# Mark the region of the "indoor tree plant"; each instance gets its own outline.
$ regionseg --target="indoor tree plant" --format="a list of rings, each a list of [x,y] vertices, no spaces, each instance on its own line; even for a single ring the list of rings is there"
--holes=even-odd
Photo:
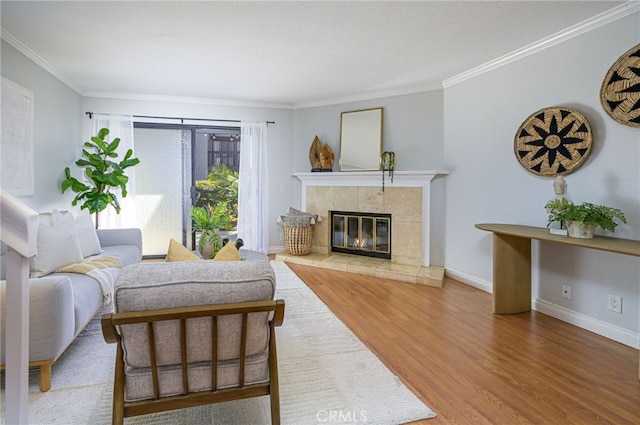
[[[70,167],[65,168],[65,178],[61,184],[63,194],[68,188],[77,193],[71,203],[74,207],[81,201],[81,209],[86,209],[92,214],[96,214],[95,225],[98,229],[98,213],[110,205],[114,207],[116,213],[120,213],[121,208],[115,193],[115,189],[120,189],[122,197],[126,197],[127,193],[126,186],[129,180],[123,171],[127,168],[134,166],[140,162],[138,158],[134,158],[132,149],[128,150],[123,159],[118,162],[113,161],[118,157],[117,149],[121,139],[116,138],[110,143],[104,140],[110,131],[106,128],[102,128],[97,136],[91,137],[91,141],[85,143],[82,152],[83,157],[75,162],[77,166],[84,167],[84,173],[87,178],[87,182],[82,182],[71,175]]]
[[[212,258],[222,247],[222,237],[219,231],[229,229],[231,223],[228,211],[227,202],[219,202],[214,207],[211,203],[201,207],[195,206],[191,208],[191,214],[193,221],[193,232],[200,232],[198,245],[201,255],[206,259]]]
[[[559,198],[548,202],[545,207],[549,213],[548,222],[547,226],[553,222],[560,222],[566,227],[571,237],[582,238],[592,238],[596,227],[613,232],[618,224],[616,220],[626,224],[626,218],[623,212],[619,209],[585,202],[577,205],[572,203],[564,198]]]

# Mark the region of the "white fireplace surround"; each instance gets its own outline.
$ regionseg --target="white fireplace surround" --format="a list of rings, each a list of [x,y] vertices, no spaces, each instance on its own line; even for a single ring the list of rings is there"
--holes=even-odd
[[[431,220],[430,216],[431,182],[437,175],[447,175],[450,171],[440,170],[426,170],[422,171],[394,171],[392,180],[385,172],[385,188],[420,187],[422,192],[422,266],[430,267],[430,240]],[[382,187],[382,171],[355,171],[353,172],[319,172],[297,173],[293,175],[301,181],[301,209],[305,212],[307,204],[307,188],[315,186],[370,187]]]

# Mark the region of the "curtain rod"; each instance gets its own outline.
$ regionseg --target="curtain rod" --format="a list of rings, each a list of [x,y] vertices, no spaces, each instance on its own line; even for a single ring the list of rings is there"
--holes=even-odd
[[[184,120],[197,121],[208,121],[227,122],[240,123],[241,120],[217,119],[194,118],[172,117],[155,116],[137,115],[132,115],[133,117],[138,118],[164,119],[175,120],[180,120],[183,125]],[[90,119],[92,119],[94,112],[85,112],[85,114],[89,116]],[[275,124],[275,121],[266,121],[267,124]]]

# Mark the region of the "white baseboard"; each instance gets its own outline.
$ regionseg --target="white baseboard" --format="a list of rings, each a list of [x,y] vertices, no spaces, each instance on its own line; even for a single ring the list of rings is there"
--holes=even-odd
[[[492,282],[487,281],[479,279],[475,277],[447,268],[445,268],[445,275],[455,280],[466,284],[473,287],[489,293],[493,293],[493,286]]]
[[[537,311],[578,327],[636,349],[640,348],[640,333],[626,329],[592,317],[540,299],[536,299],[532,304],[532,308]],[[453,270],[446,268],[446,276],[473,287],[489,293],[493,293],[493,287],[492,282],[487,281]]]
[[[537,311],[597,334],[636,349],[640,348],[640,333],[623,328],[601,320],[592,317],[540,299],[536,299],[533,304],[533,308]]]
[[[269,246],[268,249],[268,254],[276,254],[280,253],[285,252],[285,247],[283,246]]]

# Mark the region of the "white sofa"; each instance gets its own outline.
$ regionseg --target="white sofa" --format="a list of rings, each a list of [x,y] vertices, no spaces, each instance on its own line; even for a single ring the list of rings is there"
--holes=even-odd
[[[30,367],[40,367],[40,391],[48,391],[51,386],[51,368],[53,364],[89,322],[103,307],[104,296],[102,287],[98,280],[86,274],[53,272],[40,277],[44,272],[34,273],[32,268],[32,277],[29,281],[30,298],[29,311],[29,355]],[[116,257],[124,267],[141,261],[142,256],[142,239],[140,229],[99,229],[92,234],[99,242],[100,253],[82,258],[86,260],[104,256]],[[5,359],[5,325],[11,325],[11,318],[5,318],[5,294],[6,282],[2,279],[0,286],[0,369],[4,369]],[[67,243],[61,242],[51,248],[60,251],[68,251],[72,248]],[[46,253],[47,247],[39,247],[38,252]],[[39,227],[38,234],[39,246],[41,230]],[[0,272],[6,271],[3,263]]]

